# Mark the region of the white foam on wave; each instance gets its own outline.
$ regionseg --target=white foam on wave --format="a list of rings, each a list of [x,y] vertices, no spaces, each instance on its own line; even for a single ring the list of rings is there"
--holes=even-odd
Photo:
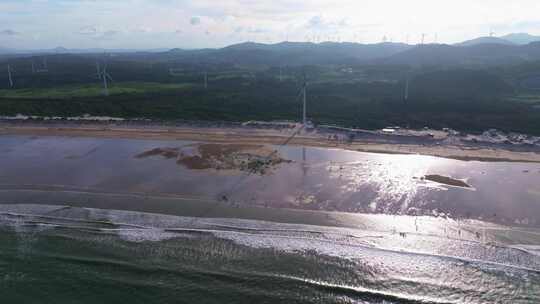
[[[516,249],[525,251],[530,254],[535,255],[540,257],[540,245],[527,245],[517,244],[519,245],[514,245],[510,247],[516,248]]]
[[[181,235],[169,232],[166,232],[161,229],[119,229],[115,231],[119,237],[123,240],[131,242],[158,242],[167,240],[175,238],[182,236],[183,237],[189,237],[185,234]]]
[[[456,259],[468,262],[478,262],[540,270],[539,246],[525,245],[519,247],[499,245],[495,246],[476,240],[454,238],[434,233],[438,230],[418,232],[389,229],[387,219],[383,216],[366,216],[366,225],[361,229],[316,226],[299,224],[287,224],[245,219],[197,218],[126,211],[107,210],[88,208],[74,208],[65,206],[31,205],[0,205],[0,223],[16,226],[16,231],[25,232],[29,229],[50,229],[56,226],[69,229],[89,229],[117,234],[122,240],[133,242],[156,242],[179,238],[198,238],[200,233],[211,234],[217,238],[232,241],[239,245],[255,248],[270,248],[288,252],[315,251],[321,254],[343,258],[357,258],[366,257],[365,252],[382,251],[391,254],[404,254],[417,256],[421,258]],[[422,219],[428,224],[441,219]],[[393,223],[400,222],[399,218],[391,217]],[[411,228],[405,223],[401,228],[406,229]],[[507,259],[514,256],[520,256],[514,260]],[[452,225],[453,221],[448,221],[445,225]],[[33,227],[26,227],[32,222]]]
[[[528,278],[537,279],[539,270],[527,269],[520,265],[508,265],[462,257],[444,255],[443,248],[461,245],[466,249],[477,251],[502,250],[497,247],[463,240],[455,240],[433,235],[409,235],[405,238],[393,231],[378,231],[371,228],[377,225],[367,225],[366,229],[336,228],[295,224],[286,224],[252,220],[208,218],[195,218],[124,211],[119,211],[58,206],[18,205],[0,205],[0,225],[11,224],[23,227],[29,223],[57,225],[67,229],[89,228],[96,231],[115,234],[122,240],[135,243],[164,241],[180,238],[205,239],[204,249],[212,252],[217,256],[225,256],[236,259],[237,252],[253,252],[222,245],[224,241],[251,248],[261,248],[290,253],[307,257],[317,267],[336,266],[334,271],[341,272],[344,266],[353,275],[350,286],[347,282],[333,281],[333,273],[329,273],[327,279],[316,277],[290,276],[286,278],[326,289],[343,289],[346,293],[353,292],[372,294],[376,296],[432,302],[433,289],[437,290],[442,299],[449,298],[445,292],[461,295],[456,302],[463,302],[471,293],[480,299],[489,292],[492,298],[503,299],[512,298],[514,290],[523,290]],[[413,252],[414,244],[421,244],[426,251],[431,248],[429,253]],[[32,239],[22,243],[21,252],[32,246]],[[516,249],[511,249],[522,256],[530,259],[530,255]],[[375,222],[385,217],[374,216],[369,218]],[[528,250],[538,250],[540,246],[527,246]],[[369,286],[384,286],[384,292]],[[362,276],[362,282],[356,281],[357,275]],[[504,288],[493,289],[492,284]],[[394,285],[381,285],[394,281]],[[338,259],[327,259],[327,255]],[[532,259],[540,260],[535,254]],[[485,284],[487,278],[491,284]],[[436,249],[432,244],[439,244]],[[400,219],[391,217],[395,221]]]

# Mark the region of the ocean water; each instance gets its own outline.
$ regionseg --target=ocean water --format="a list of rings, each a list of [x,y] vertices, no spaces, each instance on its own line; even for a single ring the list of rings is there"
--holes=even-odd
[[[415,217],[365,216],[359,228],[326,227],[250,220],[182,217],[133,212],[43,205],[1,205],[0,210],[0,295],[2,303],[540,303],[540,248],[536,246],[540,233],[535,229],[509,230],[503,226],[481,222]],[[459,229],[460,233],[448,234],[451,229]]]
[[[338,150],[296,147],[279,147],[281,156],[293,162],[281,165],[263,175],[235,171],[191,170],[161,156],[138,158],[139,153],[161,147],[182,147],[191,142],[57,137],[1,136],[0,141],[0,303],[540,303],[540,164],[467,162],[415,155],[385,155]],[[421,177],[430,174],[442,175],[465,181],[471,188],[461,188],[427,181]],[[219,200],[223,193],[229,194],[227,201]]]

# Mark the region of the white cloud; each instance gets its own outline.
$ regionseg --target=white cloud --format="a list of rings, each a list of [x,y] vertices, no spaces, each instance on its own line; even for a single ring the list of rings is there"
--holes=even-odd
[[[307,21],[306,27],[311,30],[319,30],[324,31],[331,30],[335,30],[348,27],[349,25],[346,19],[334,20],[327,20],[324,16],[320,15],[316,15],[318,16],[314,16]]]
[[[78,33],[82,35],[96,35],[100,32],[99,31],[96,27],[92,26],[84,26],[79,29]]]
[[[121,33],[120,31],[116,30],[106,30],[102,28],[99,26],[83,26],[85,27],[81,27],[77,33],[85,37],[87,37],[94,40],[108,40],[112,39],[116,36]]]
[[[494,0],[415,0],[405,1],[385,0],[371,1],[349,0],[163,0],[105,0],[101,1],[83,0],[56,0],[42,1],[0,0],[0,27],[9,28],[0,32],[0,39],[12,42],[13,47],[30,48],[53,47],[59,45],[70,47],[94,47],[97,42],[104,47],[216,47],[246,40],[269,39],[276,41],[283,40],[304,40],[306,36],[339,36],[344,40],[360,39],[364,42],[377,42],[385,35],[394,41],[404,41],[408,35],[411,41],[419,39],[420,33],[438,34],[439,41],[454,42],[487,34],[492,27],[500,36],[512,31],[527,31],[533,34],[540,34],[540,0],[516,0],[512,1]],[[32,33],[32,35],[11,35],[10,28],[12,32]],[[175,35],[179,29],[183,35]],[[207,39],[210,32],[212,39]]]

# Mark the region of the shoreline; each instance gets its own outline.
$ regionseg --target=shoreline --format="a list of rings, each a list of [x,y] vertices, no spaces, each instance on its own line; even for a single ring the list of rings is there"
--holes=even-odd
[[[147,127],[141,126],[122,126],[91,124],[37,125],[29,125],[10,123],[2,123],[0,127],[0,135],[56,136],[135,139],[150,140],[182,140],[204,142],[246,144],[259,144],[282,145],[294,133],[271,129],[253,129],[237,127],[200,127],[178,126]],[[534,149],[525,152],[521,146],[518,152],[509,148],[484,145],[467,145],[462,143],[452,145],[435,141],[426,143],[425,139],[419,137],[416,143],[413,138],[406,138],[401,144],[397,135],[389,140],[384,136],[366,139],[358,138],[351,142],[329,140],[321,134],[302,133],[289,140],[286,145],[338,149],[370,153],[414,155],[424,155],[466,161],[501,162],[519,162],[540,163],[540,153]]]
[[[398,226],[406,223],[408,233],[414,233],[416,222],[415,218],[419,218],[423,221],[453,226],[457,224],[453,229],[462,229],[464,233],[476,230],[479,226],[495,231],[503,228],[522,232],[537,238],[540,233],[540,227],[498,222],[474,218],[448,218],[425,215],[414,216],[403,214],[398,215],[378,213],[353,213],[340,211],[310,210],[287,208],[281,208],[224,204],[216,200],[184,197],[177,195],[134,193],[125,192],[71,191],[66,189],[59,191],[52,189],[13,188],[9,190],[5,189],[1,191],[15,198],[13,200],[0,202],[0,210],[10,206],[30,207],[35,206],[62,206],[62,209],[73,208],[132,212],[144,214],[184,217],[199,219],[232,219],[324,227],[359,229],[365,229],[374,224],[386,226],[386,231],[390,231],[396,218],[400,218]],[[81,199],[81,193],[85,193],[85,199]],[[36,199],[35,194],[39,194],[41,199]]]

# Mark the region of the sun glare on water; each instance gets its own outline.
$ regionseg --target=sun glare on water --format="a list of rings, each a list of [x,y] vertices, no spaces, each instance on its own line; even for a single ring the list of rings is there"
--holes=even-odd
[[[364,160],[345,163],[333,163],[328,168],[333,178],[339,179],[343,182],[342,191],[349,193],[353,193],[370,189],[376,192],[376,197],[372,198],[369,204],[371,211],[391,211],[386,209],[390,208],[394,211],[406,212],[412,202],[418,200],[419,189],[422,187],[436,187],[435,185],[423,182],[423,177],[430,172],[433,167],[441,167],[446,160],[433,157],[429,157],[418,155],[377,155]]]

